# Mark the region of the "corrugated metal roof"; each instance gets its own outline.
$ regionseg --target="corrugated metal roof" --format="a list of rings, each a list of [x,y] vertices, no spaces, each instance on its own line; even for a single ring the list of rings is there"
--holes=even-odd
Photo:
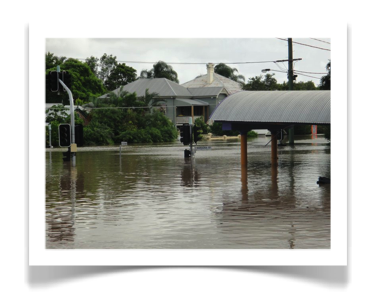
[[[312,91],[244,91],[236,93],[224,99],[211,115],[210,119],[214,121],[242,122],[259,123],[293,123],[322,124],[330,124],[330,91],[325,91],[316,90]]]
[[[136,92],[138,97],[146,95],[145,94],[146,89],[148,89],[150,93],[158,93],[160,97],[192,97],[191,93],[184,87],[176,83],[165,78],[156,78],[154,79],[139,79],[133,82],[123,86],[123,90],[131,93]],[[119,92],[119,88],[112,91],[115,93]],[[100,97],[101,98],[106,98],[107,94]]]
[[[219,87],[223,88],[223,87],[227,90],[229,94],[233,94],[234,93],[242,90],[241,84],[230,79],[220,75],[216,73],[213,73],[213,79],[212,83],[208,83],[208,74],[203,75],[181,85],[187,88],[200,88]]]
[[[203,87],[201,88],[187,88],[191,95],[197,97],[208,96],[208,97],[212,96],[216,96],[222,92],[224,90],[223,87]]]
[[[176,105],[177,106],[183,106],[181,105],[189,106],[193,105],[194,106],[207,106],[210,104],[208,103],[200,100],[192,99],[178,98],[180,99],[175,99]]]

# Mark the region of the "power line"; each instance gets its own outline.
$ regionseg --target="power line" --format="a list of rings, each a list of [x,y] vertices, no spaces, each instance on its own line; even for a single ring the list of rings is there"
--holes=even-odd
[[[277,60],[275,61],[260,61],[240,62],[225,62],[213,63],[216,64],[222,63],[229,64],[246,64],[265,63],[271,63],[287,61],[289,60]],[[164,62],[168,64],[179,65],[205,65],[208,63],[203,63],[195,62],[197,63],[191,62]],[[150,64],[154,64],[158,62],[159,61],[154,62],[142,61],[124,61],[116,60],[116,62],[125,63],[133,63]],[[81,58],[76,58],[79,60],[85,60],[87,59]]]
[[[314,38],[311,38],[311,39],[322,42],[329,44],[331,43],[329,42],[328,42]]]
[[[298,73],[296,72],[297,75],[300,75],[313,78],[320,79],[322,78],[317,77],[304,74],[300,73]]]
[[[321,74],[325,75],[329,73],[323,73],[313,72],[309,72],[297,70],[293,70],[296,72],[306,73],[313,74]]]
[[[293,41],[292,41],[293,43],[301,45],[310,47],[323,50],[330,51],[332,50],[323,48],[310,45],[297,42]],[[287,39],[277,38],[277,39],[285,41],[287,41]]]

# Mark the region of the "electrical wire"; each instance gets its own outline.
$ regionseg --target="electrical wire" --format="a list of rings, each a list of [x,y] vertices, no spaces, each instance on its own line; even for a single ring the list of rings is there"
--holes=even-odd
[[[165,62],[165,63],[173,65],[205,65],[208,63],[203,63],[195,62],[197,63],[189,62]],[[277,61],[251,61],[249,62],[225,62],[225,64],[246,64],[265,63],[273,63]],[[154,62],[144,61],[124,61],[116,60],[116,62],[125,63],[133,63],[150,64],[154,64],[158,62],[159,61]],[[87,59],[81,58],[76,58],[79,60],[85,60]],[[213,64],[218,64],[223,62],[218,62],[220,63],[215,63]]]
[[[300,75],[313,78],[320,79],[322,78],[317,77],[304,74],[300,73],[295,73],[298,75]]]
[[[314,38],[310,38],[317,41],[322,42],[329,44],[331,43],[329,42],[328,42]]]
[[[306,73],[313,74],[320,74],[325,75],[329,73],[325,73],[313,72],[309,72],[297,70],[293,70],[296,72]]]
[[[293,41],[291,42],[297,44],[310,47],[323,50],[330,51],[332,50],[323,48],[310,45],[297,42]],[[289,41],[287,39],[277,38],[277,39],[285,41]]]

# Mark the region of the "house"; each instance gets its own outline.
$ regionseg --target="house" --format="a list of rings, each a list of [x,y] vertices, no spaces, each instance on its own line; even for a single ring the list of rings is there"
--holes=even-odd
[[[188,123],[190,116],[193,121],[199,117],[203,117],[204,121],[208,122],[209,117],[216,107],[225,97],[241,90],[240,84],[218,74],[214,73],[214,64],[210,63],[207,66],[207,74],[199,76],[192,80],[181,85],[167,79],[163,78],[145,79],[141,78],[133,82],[123,86],[122,90],[131,93],[135,92],[137,97],[141,97],[145,96],[147,88],[149,93],[158,93],[158,98],[165,101],[160,105],[166,116],[178,127],[184,123]],[[108,98],[107,94],[99,98]],[[117,94],[119,89],[112,91]]]

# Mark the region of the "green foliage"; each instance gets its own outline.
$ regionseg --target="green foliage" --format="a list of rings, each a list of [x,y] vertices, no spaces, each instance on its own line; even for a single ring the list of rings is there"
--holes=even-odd
[[[174,82],[179,83],[178,76],[177,72],[173,70],[172,66],[171,66],[166,63],[162,61],[159,61],[155,64],[154,64],[152,69],[148,70],[142,70],[140,76],[144,78],[165,78]]]
[[[91,124],[86,127],[83,128],[83,132],[84,144],[87,146],[93,146],[100,145],[98,146],[107,145],[112,145],[114,144],[113,137],[114,135],[112,130],[106,125],[104,125],[94,120]]]
[[[194,125],[200,128],[201,128],[201,133],[203,134],[207,134],[208,132],[208,126],[204,121],[203,117],[198,117],[200,118],[195,119]]]
[[[321,80],[320,86],[319,86],[321,90],[331,90],[331,61],[329,61],[329,62],[326,66],[327,71],[328,71],[327,75],[322,77]]]
[[[158,110],[154,110],[151,114],[149,110],[137,109],[121,109],[120,106],[142,106],[144,101],[138,100],[135,94],[130,94],[120,90],[117,94],[113,93],[107,98],[96,108],[91,111],[91,121],[89,125],[84,128],[84,140],[86,145],[103,145],[120,144],[121,141],[126,141],[130,143],[152,143],[169,142],[174,141],[177,137],[177,131],[170,120],[162,113]]]
[[[74,59],[68,59],[61,67],[62,71],[63,70],[69,71],[72,77],[72,86],[71,91],[73,95],[74,99],[80,98],[85,101],[89,101],[90,96],[98,96],[102,95],[105,91],[104,87],[100,80],[95,76],[87,64]]]
[[[62,122],[56,121],[52,121],[50,122],[51,128],[51,145],[56,147],[59,146],[59,139],[58,130],[59,124]],[[49,146],[49,128],[50,127],[46,126],[46,146]]]
[[[97,76],[102,82],[104,84],[111,72],[118,64],[116,60],[116,56],[109,55],[109,57],[105,52],[101,58],[100,57],[99,64],[100,70],[97,71]]]
[[[258,90],[262,91],[267,90],[279,90],[279,86],[275,77],[273,76],[276,74],[271,74],[267,73],[269,74],[264,75],[264,80],[262,75],[249,78],[248,83],[243,86],[243,90],[251,90],[253,91]]]
[[[97,75],[98,65],[99,59],[93,56],[92,56],[88,58],[86,58],[85,62],[90,68],[92,72],[96,75]]]
[[[276,74],[272,74],[266,73],[268,74],[253,77],[249,78],[248,82],[243,85],[243,90],[256,91],[261,90],[259,91],[278,90],[289,90],[288,82],[284,82],[281,84],[279,84],[274,76]],[[311,81],[304,82],[300,81],[301,82],[293,82],[293,90],[317,90],[316,85]]]
[[[54,68],[56,69],[57,66],[63,64],[66,59],[66,57],[62,57],[54,56],[54,54],[49,52],[47,52],[46,55],[46,70]]]
[[[59,123],[64,123],[67,119],[69,116],[69,111],[61,104],[57,105],[54,105],[48,109],[46,111],[46,122],[49,123],[53,123],[51,122],[56,121]]]
[[[114,90],[118,88],[136,80],[136,71],[134,68],[127,66],[124,64],[118,64],[112,68],[104,83],[107,90]]]
[[[234,131],[222,130],[222,123],[218,122],[215,122],[210,126],[208,131],[212,133],[213,135],[217,136],[221,136],[225,135],[230,136],[235,136],[239,135],[239,131]]]
[[[251,132],[250,130],[247,134],[247,138],[257,138],[258,136],[259,135],[255,132],[251,130]]]
[[[79,105],[80,106],[84,104],[84,101],[80,99],[76,99],[75,104],[75,105]]]
[[[305,82],[301,81],[299,82],[293,83],[293,90],[317,90],[316,85],[312,82],[314,81],[309,81]]]
[[[52,146],[59,146],[58,133],[58,126],[61,124],[70,124],[71,122],[71,117],[69,113],[70,112],[68,108],[66,108],[62,105],[55,105],[46,111],[47,115],[46,118],[46,122],[51,124],[51,142]],[[84,125],[84,121],[80,118],[79,113],[78,114],[75,109],[75,113],[74,111],[75,118],[75,124],[79,124]],[[46,145],[49,145],[49,133],[48,126],[46,126]]]
[[[136,118],[142,120],[138,122],[138,127],[127,130],[118,135],[116,141],[126,141],[130,143],[152,143],[169,142],[174,141],[177,137],[177,131],[170,120],[163,114],[159,111],[155,110],[152,114],[148,113],[143,116],[140,115]]]
[[[232,68],[223,63],[218,63],[214,68],[214,72],[220,75],[230,79],[234,81],[242,83],[245,81],[245,77],[242,75],[237,75],[236,73],[238,72],[237,68]]]
[[[74,99],[80,99],[85,102],[89,102],[92,97],[96,97],[101,95],[105,93],[105,89],[102,83],[95,75],[87,64],[75,59],[62,57],[58,58],[47,52],[46,59],[46,65],[47,69],[46,74],[47,74],[51,71],[57,71],[56,64],[60,65],[60,71],[67,71],[71,74],[72,78],[72,82],[71,91]],[[69,104],[68,93],[60,93],[60,94],[47,91],[46,94],[46,102],[51,103],[60,103]],[[50,68],[47,66],[52,66]]]

